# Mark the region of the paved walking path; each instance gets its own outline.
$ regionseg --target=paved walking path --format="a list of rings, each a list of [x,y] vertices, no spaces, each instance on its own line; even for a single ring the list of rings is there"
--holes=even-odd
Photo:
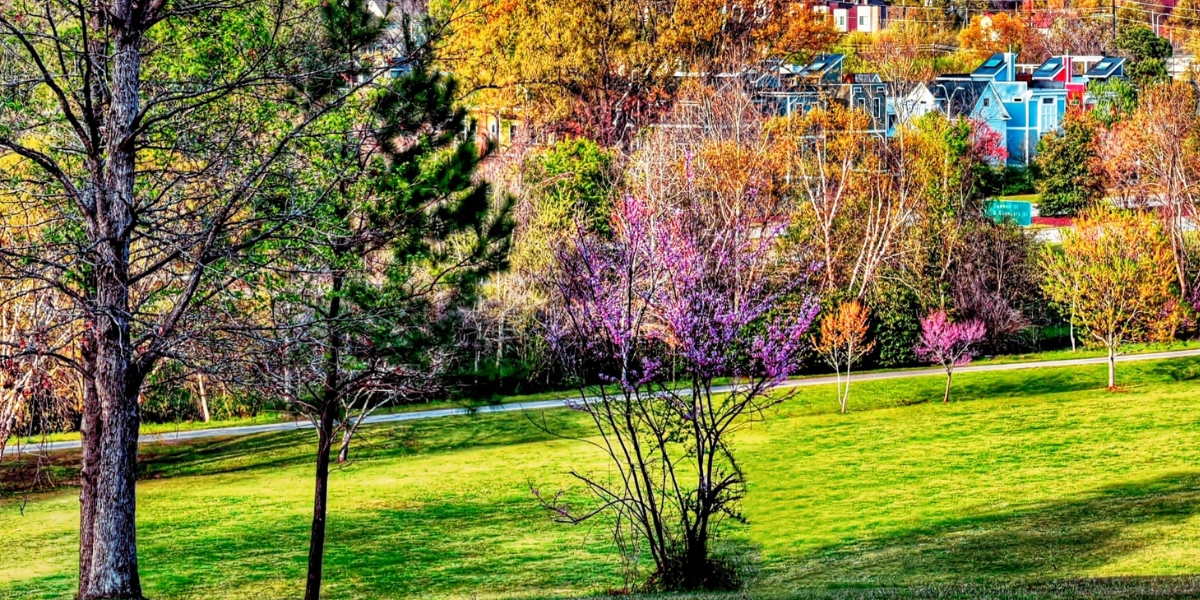
[[[402,422],[473,414],[498,413],[541,410],[564,407],[570,403],[578,403],[577,396],[550,400],[517,402],[468,408],[462,407],[371,415],[363,421],[370,424]],[[243,436],[262,433],[313,428],[312,423],[307,421],[278,423],[171,432],[140,435],[139,443],[170,443],[196,439]],[[1103,364],[1108,360],[1104,357],[1016,363],[972,365],[957,368],[956,373],[988,372]],[[945,372],[939,367],[935,368],[860,373],[854,375],[854,381],[859,382],[941,375]],[[35,445],[7,446],[5,454],[45,452],[78,449],[81,442],[74,440]],[[1145,361],[1200,356],[1200,349],[1182,350],[1117,356],[1117,362]],[[820,376],[789,380],[778,387],[784,389],[830,384],[836,381],[835,376]],[[729,391],[730,386],[720,386],[713,391]]]

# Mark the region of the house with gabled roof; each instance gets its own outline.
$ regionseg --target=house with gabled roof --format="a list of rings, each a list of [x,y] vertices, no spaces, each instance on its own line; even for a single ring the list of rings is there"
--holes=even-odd
[[[1036,154],[1037,144],[1043,135],[1058,130],[1069,107],[1085,105],[1088,83],[1095,81],[1124,76],[1124,59],[1116,57],[1079,57],[1062,55],[1049,58],[1029,74],[1015,75],[1011,80],[996,78],[991,79],[1012,118],[1008,124],[1007,144],[1011,161],[1027,164]],[[998,60],[1006,65],[1015,65],[1015,55],[1008,53],[993,55],[988,62]]]
[[[843,73],[845,55],[840,54],[820,54],[804,65],[794,65],[771,63],[752,81],[756,100],[766,113],[782,116],[802,114],[819,106],[827,106],[831,101],[866,112],[871,118],[871,128],[867,133],[883,136],[887,134],[887,86],[877,74]]]

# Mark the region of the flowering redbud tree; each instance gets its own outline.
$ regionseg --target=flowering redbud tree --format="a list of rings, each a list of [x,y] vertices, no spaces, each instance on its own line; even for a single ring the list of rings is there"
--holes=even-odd
[[[969,364],[977,352],[975,348],[986,336],[986,327],[982,321],[972,320],[960,323],[952,323],[944,310],[936,310],[921,320],[922,330],[914,350],[917,357],[923,361],[942,365],[946,371],[947,377],[943,401],[948,404],[954,367]]]
[[[648,554],[654,563],[647,587],[659,589],[717,589],[735,584],[737,574],[710,556],[710,542],[724,518],[740,519],[738,505],[745,492],[745,480],[729,441],[730,435],[785,397],[770,391],[797,367],[808,330],[817,313],[817,302],[792,283],[771,282],[763,274],[776,255],[773,250],[780,228],[737,218],[720,226],[703,222],[693,211],[657,211],[637,197],[616,201],[610,234],[583,231],[558,254],[553,286],[557,308],[549,317],[551,345],[580,386],[580,399],[571,406],[590,417],[597,446],[608,456],[613,470],[604,478],[578,471],[571,472],[597,500],[579,508],[562,499],[540,497],[561,521],[577,523],[601,516],[611,517],[616,541],[627,558]],[[733,384],[720,386],[713,384],[717,377],[729,377]],[[599,393],[584,388],[598,383]]]

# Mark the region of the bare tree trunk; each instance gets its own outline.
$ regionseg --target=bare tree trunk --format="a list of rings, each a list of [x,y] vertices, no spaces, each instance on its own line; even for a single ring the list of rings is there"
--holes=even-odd
[[[852,364],[848,362],[845,378],[844,391],[843,398],[841,402],[842,410],[843,415],[847,412],[849,395],[851,382],[851,374]]]
[[[138,571],[136,537],[136,468],[139,421],[137,399],[140,378],[133,372],[137,368],[127,363],[128,322],[122,327],[114,326],[101,338],[95,378],[95,389],[100,409],[99,451],[94,475],[91,555],[87,589],[81,596],[84,600],[103,599],[137,599],[142,598]]]
[[[136,539],[136,469],[139,420],[138,395],[145,367],[134,363],[130,350],[129,271],[135,167],[133,124],[139,110],[140,46],[142,37],[132,0],[113,0],[108,17],[114,40],[110,75],[111,101],[106,119],[105,165],[102,181],[97,182],[88,234],[95,243],[95,359],[92,376],[93,388],[99,407],[98,431],[92,431],[86,444],[97,444],[93,465],[91,552],[86,587],[80,590],[81,600],[141,598]]]
[[[1108,350],[1108,389],[1115,389],[1115,354],[1116,350],[1115,345],[1109,345]]]
[[[310,534],[310,543],[305,600],[319,600],[323,572],[323,553],[326,535],[326,523],[328,504],[329,467],[333,432],[333,424],[336,417],[335,403],[328,403],[318,425],[319,446],[316,463],[315,486],[312,524]]]
[[[343,433],[342,440],[337,457],[337,463],[344,463],[348,461],[348,457],[351,439],[353,435],[353,430],[349,427],[345,427]]]
[[[84,368],[87,372],[82,379],[83,396],[80,432],[81,436],[80,503],[80,525],[78,597],[82,598],[87,588],[90,577],[93,547],[96,503],[96,465],[99,461],[100,423],[99,405],[91,375],[94,371],[94,342],[90,332],[85,331],[81,359]]]
[[[328,311],[329,330],[328,335],[329,346],[326,351],[326,369],[323,393],[323,404],[318,426],[318,439],[319,443],[316,464],[313,515],[311,528],[305,600],[319,600],[323,573],[323,554],[326,536],[326,524],[328,504],[329,466],[333,437],[334,423],[339,415],[339,398],[340,354],[342,339],[338,330],[341,305],[341,293],[344,283],[344,273],[334,272],[331,284],[331,298]]]
[[[504,337],[505,313],[503,310],[500,315],[498,326],[497,351],[495,361],[495,366],[498,373],[503,358],[504,344]]]
[[[198,374],[198,387],[200,403],[202,421],[206,423],[210,422],[210,413],[207,399],[205,381],[203,373]]]
[[[845,395],[843,392],[843,381],[840,369],[840,364],[835,367],[837,389],[837,393],[840,406],[840,412],[844,415],[846,412],[846,402]]]
[[[1073,299],[1071,306],[1071,314],[1069,322],[1069,332],[1070,336],[1071,348],[1072,353],[1076,353],[1076,341],[1074,325],[1075,307],[1075,303]]]
[[[944,394],[943,402],[948,404],[950,397],[951,386],[952,380],[952,369],[947,369],[947,376]]]

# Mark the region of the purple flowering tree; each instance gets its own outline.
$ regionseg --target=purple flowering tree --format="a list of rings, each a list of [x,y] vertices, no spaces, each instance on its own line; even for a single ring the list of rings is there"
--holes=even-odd
[[[960,323],[952,323],[944,310],[936,310],[921,320],[922,330],[914,352],[920,360],[935,364],[941,364],[946,371],[947,376],[943,402],[949,403],[953,371],[955,367],[969,364],[977,352],[975,348],[986,336],[986,328],[983,322],[974,319]]]
[[[704,223],[693,211],[659,212],[637,197],[617,201],[609,235],[583,231],[559,253],[553,285],[557,309],[550,316],[550,344],[580,386],[580,400],[572,406],[590,416],[597,445],[609,458],[614,471],[604,477],[573,470],[595,501],[573,507],[560,496],[542,499],[561,521],[577,523],[598,517],[610,517],[618,546],[628,559],[646,553],[654,563],[647,587],[659,589],[718,589],[736,583],[736,573],[711,558],[710,541],[724,518],[740,519],[737,507],[745,492],[745,479],[729,443],[730,435],[785,397],[770,392],[796,368],[805,344],[805,335],[817,314],[817,302],[791,285],[771,281],[762,275],[776,256],[772,249],[780,229],[739,218],[719,226]],[[713,382],[727,376],[733,383],[720,387]]]

